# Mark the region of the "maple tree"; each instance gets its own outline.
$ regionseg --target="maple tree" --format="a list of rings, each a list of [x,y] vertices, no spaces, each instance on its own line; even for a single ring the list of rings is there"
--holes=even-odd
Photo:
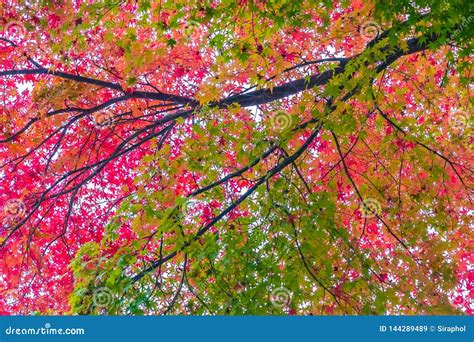
[[[60,0],[54,1],[1,1],[0,68],[1,107],[0,120],[0,314],[8,314],[374,314],[473,314],[474,289],[472,222],[472,151],[470,82],[472,41],[472,1],[393,1],[163,1],[81,1]]]

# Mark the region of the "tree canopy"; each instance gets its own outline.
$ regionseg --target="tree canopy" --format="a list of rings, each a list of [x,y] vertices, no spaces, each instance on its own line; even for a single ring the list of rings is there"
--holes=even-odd
[[[474,254],[472,234],[473,169],[471,113],[473,2],[466,0],[310,1],[276,0],[153,1],[149,0],[72,0],[4,1],[0,6],[0,314],[287,314],[291,315],[374,314],[472,314],[474,309]]]

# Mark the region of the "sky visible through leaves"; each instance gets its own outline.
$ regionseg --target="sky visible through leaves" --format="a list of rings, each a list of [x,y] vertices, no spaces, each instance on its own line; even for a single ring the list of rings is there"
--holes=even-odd
[[[472,78],[473,3],[465,0],[435,1],[340,1],[240,0],[236,1],[0,0],[0,314],[121,315],[453,315],[473,315],[474,292]]]

